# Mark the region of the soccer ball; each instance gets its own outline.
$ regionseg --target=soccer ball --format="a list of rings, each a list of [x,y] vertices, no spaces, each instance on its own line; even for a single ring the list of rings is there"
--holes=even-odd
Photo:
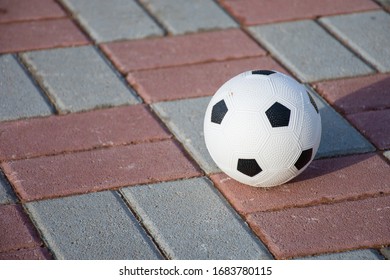
[[[242,73],[234,77],[221,86],[212,98],[206,110],[204,121],[204,135],[207,148],[212,158],[220,169],[232,178],[242,183],[257,187],[269,187],[282,184],[290,180],[302,172],[314,158],[319,146],[321,135],[321,118],[315,102],[304,86],[292,78],[277,71],[263,70],[256,70]]]

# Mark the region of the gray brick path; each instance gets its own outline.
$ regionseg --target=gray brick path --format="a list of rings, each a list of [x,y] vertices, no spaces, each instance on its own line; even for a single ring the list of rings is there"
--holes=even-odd
[[[41,81],[42,86],[51,97],[60,112],[74,112],[109,106],[138,103],[137,99],[130,89],[119,78],[93,46],[85,46],[83,47],[57,49],[23,53],[22,56],[23,60],[28,64],[36,78]]]
[[[390,37],[389,33],[390,27],[390,15],[383,11],[375,11],[373,12],[369,12],[352,14],[330,17],[322,18],[321,21],[333,32],[343,40],[347,44],[371,63],[382,72],[390,72],[390,59],[386,59],[390,57]]]
[[[320,255],[311,257],[301,258],[303,260],[383,260],[384,258],[378,252],[378,251],[371,249],[360,249],[362,250],[357,250],[338,253]]]
[[[180,0],[140,0],[166,27],[171,33],[176,35],[191,32],[237,27],[237,25],[213,0],[198,0],[194,1]]]
[[[220,172],[220,170],[213,161],[207,149],[204,141],[203,124],[203,120],[206,109],[211,97],[205,97],[201,98],[189,99],[167,102],[156,103],[152,105],[154,109],[160,117],[199,164],[206,173],[211,173]]]
[[[304,82],[309,82],[327,79],[346,77],[368,74],[374,71],[316,23],[310,20],[299,21],[273,24],[250,27],[249,29],[253,36],[266,47],[285,65]]]
[[[107,191],[63,198],[59,199],[45,200],[26,204],[26,206],[36,224],[40,230],[45,240],[53,252],[56,258],[61,259],[160,259],[161,257],[157,250],[117,193]]]
[[[137,39],[146,37],[163,35],[163,31],[158,26],[137,3],[133,0],[61,0],[75,15],[79,21],[88,32],[93,39],[98,42],[104,42],[127,39]]]
[[[3,204],[8,204],[16,201],[16,198],[10,186],[1,171],[0,172],[0,205]]]
[[[271,258],[267,250],[254,236],[246,225],[221,196],[207,179],[203,178],[184,180],[137,187],[131,187],[121,190],[129,203],[157,242],[169,258],[178,259],[267,259]]]
[[[0,57],[0,121],[11,120],[28,117],[49,115],[52,113],[50,107],[45,100],[39,89],[35,86],[24,70],[13,55],[4,55]]]

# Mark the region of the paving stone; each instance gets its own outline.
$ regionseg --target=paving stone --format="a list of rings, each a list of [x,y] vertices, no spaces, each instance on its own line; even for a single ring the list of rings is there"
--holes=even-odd
[[[390,161],[390,151],[386,151],[385,153],[384,151],[384,156],[388,158]]]
[[[390,243],[390,206],[390,196],[384,196],[375,198],[309,207],[299,208],[292,208],[279,211],[269,212],[260,212],[252,214],[248,217],[248,221],[251,227],[268,247],[275,257],[279,259],[298,257],[308,255],[329,253],[348,250],[352,250],[358,248],[370,248],[377,247]]]
[[[2,55],[0,58],[0,121],[9,120],[35,116],[42,116],[51,114],[51,109],[43,97],[38,89],[33,83],[17,61],[12,55]]]
[[[194,34],[169,37],[107,43],[100,46],[110,58],[119,70],[123,73],[128,73],[129,71],[149,69],[164,67],[206,62],[265,55],[267,53],[261,48],[240,29],[230,29],[218,31],[206,32]]]
[[[330,106],[312,90],[308,86],[308,90],[313,94],[311,94],[316,103],[321,115],[322,128],[322,132],[320,145],[315,158],[327,157],[374,151],[375,149],[367,140],[341,116]]]
[[[380,149],[390,149],[390,130],[386,128],[388,128],[390,120],[390,108],[385,110],[373,111],[364,112],[348,115],[347,118],[365,135]]]
[[[12,203],[16,201],[16,198],[10,186],[1,171],[0,172],[0,205],[3,204],[8,204]]]
[[[203,98],[188,99],[177,101],[156,103],[152,105],[153,108],[159,116],[165,123],[190,154],[199,164],[206,173],[220,172],[220,170],[213,161],[207,149],[204,141],[203,122],[205,112],[211,97],[201,97]]]
[[[381,194],[390,194],[390,166],[375,153],[364,154],[317,160],[313,161],[303,173],[289,182],[280,186],[269,188],[254,188],[250,186],[242,184],[232,179],[223,173],[214,174],[210,176],[216,186],[238,212],[242,215],[246,215],[260,211],[268,211],[294,207],[301,207],[323,203],[337,202],[365,197],[377,196]]]
[[[360,250],[356,250],[338,253],[320,255],[316,256],[308,257],[301,258],[301,260],[381,260],[385,259],[379,254],[377,250],[369,249],[362,249]]]
[[[334,0],[319,0],[315,1],[311,0],[292,0],[288,1],[278,0],[269,1],[265,0],[243,0],[239,1],[231,0],[218,0],[237,20],[246,25],[251,25],[269,23],[281,21],[288,21],[309,18],[315,18],[321,16],[336,14],[350,13],[367,10],[376,9],[380,8],[372,1],[368,0],[346,0],[342,1]]]
[[[131,206],[140,218],[144,225],[168,257],[172,259],[271,259],[270,255],[266,249],[252,234],[240,217],[236,214],[216,191],[208,180],[203,178],[194,178],[194,179],[169,182],[151,185],[130,187],[121,190]]]
[[[182,34],[190,32],[195,32],[216,29],[220,29],[236,27],[238,26],[213,0],[199,0],[190,2],[185,0],[167,0],[163,1],[153,0],[140,0],[152,14],[156,16],[161,23],[173,34]]]
[[[23,52],[22,57],[29,66],[34,74],[41,82],[42,86],[55,102],[57,108],[61,113],[68,112],[74,112],[103,107],[137,103],[138,101],[134,93],[124,84],[94,47],[88,46],[74,48],[67,48],[24,53]]]
[[[14,205],[0,205],[0,253],[12,251],[20,249],[33,248],[39,247],[41,244],[38,234],[31,222],[27,216],[23,211],[22,207],[19,205],[12,204]]]
[[[45,260],[52,259],[52,257],[49,252],[46,248],[36,248],[32,249],[27,249],[4,253],[0,253],[0,260]]]
[[[0,123],[0,160],[11,160],[70,152],[94,149],[101,147],[106,147],[131,144],[167,139],[171,137],[161,126],[144,105],[139,104],[137,105],[118,107],[62,116],[54,116],[46,118],[37,118],[11,122],[6,122]]]
[[[7,162],[2,163],[2,169],[23,201],[29,201],[109,189],[114,189],[123,186],[192,177],[200,175],[198,170],[183,154],[173,141],[166,141],[147,143],[74,153]]]
[[[163,31],[145,12],[134,0],[113,0],[109,1],[101,0],[62,0],[63,3],[73,12],[80,23],[88,32],[93,39],[98,42],[103,42],[127,39],[136,39],[154,36],[163,35]]]
[[[376,74],[368,76],[343,79],[339,79],[330,81],[326,81],[315,84],[315,89],[330,102],[330,104],[338,110],[348,114],[364,111],[375,110],[390,108],[390,74]]]
[[[369,12],[322,18],[321,22],[325,24],[331,31],[335,33],[348,45],[360,54],[382,72],[390,72],[390,49],[383,46],[390,46],[390,36],[388,36],[388,31],[390,27],[390,15],[383,11],[372,11],[374,12]]]
[[[390,260],[390,247],[387,247],[380,249],[381,254],[388,260]]]
[[[161,256],[153,244],[119,196],[119,195],[113,192],[98,192],[79,196],[75,196],[58,199],[33,202],[26,205],[28,210],[41,232],[48,245],[57,259],[160,259]]]
[[[0,24],[0,43],[0,53],[5,53],[25,51],[50,48],[63,47],[70,46],[85,45],[89,43],[88,39],[85,36],[70,19],[53,19],[52,20],[19,22],[4,24]]]
[[[388,11],[390,11],[390,0],[377,0],[378,3],[382,5],[382,7],[386,9]]]
[[[52,0],[17,0],[19,1],[11,0],[2,0],[0,4],[0,23],[28,20],[33,20],[54,18],[65,17],[66,15],[64,12],[56,2]]]
[[[162,101],[213,95],[222,84],[232,77],[242,72],[254,69],[273,69],[283,72],[287,72],[283,68],[270,57],[266,56],[264,57],[248,58],[218,62],[211,62],[209,63],[147,70],[132,72],[126,78],[147,103]]]
[[[346,77],[368,74],[374,71],[339,42],[313,21],[309,20],[298,21],[250,27],[249,29],[255,38],[271,51],[272,54],[278,59],[304,82],[309,82],[327,79]]]

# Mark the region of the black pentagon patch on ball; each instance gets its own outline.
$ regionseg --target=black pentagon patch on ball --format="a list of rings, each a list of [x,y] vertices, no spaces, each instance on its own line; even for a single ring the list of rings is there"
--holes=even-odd
[[[262,170],[255,159],[238,159],[237,168],[238,171],[248,176],[252,177],[260,173]]]
[[[302,152],[295,164],[295,167],[299,170],[303,168],[311,159],[313,151],[313,148],[302,151]]]
[[[308,93],[310,92],[305,92],[308,94],[310,101],[317,113],[319,113],[318,107],[317,106],[314,100],[310,94]]]
[[[272,127],[281,127],[288,126],[289,124],[291,110],[286,107],[280,103],[276,102],[265,112],[270,123]]]
[[[275,73],[274,71],[268,70],[256,70],[252,71],[252,74],[263,75],[270,75]]]
[[[211,116],[211,122],[218,124],[221,124],[222,121],[228,111],[228,109],[224,100],[221,100],[213,106]]]

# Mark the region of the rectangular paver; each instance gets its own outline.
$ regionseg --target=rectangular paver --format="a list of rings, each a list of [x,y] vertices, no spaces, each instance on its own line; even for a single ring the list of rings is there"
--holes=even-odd
[[[322,125],[322,130],[320,146],[317,152],[316,158],[345,155],[349,154],[369,152],[375,150],[374,146],[353,127],[339,114],[310,88],[307,89],[312,93],[311,95],[315,101],[320,112]]]
[[[146,6],[148,10],[152,12],[165,27],[173,34],[179,34],[216,29],[222,29],[236,27],[238,26],[213,0],[199,0],[195,1],[179,0],[166,0],[162,1],[156,0],[140,0]]]
[[[367,0],[345,0],[341,1],[337,0],[291,0],[287,1],[283,0],[274,0],[270,1],[266,0],[218,0],[237,20],[246,25],[262,24],[283,21],[289,21],[308,18],[315,18],[321,16],[336,14],[349,13],[374,9],[380,9],[373,1]]]
[[[0,23],[19,21],[32,20],[48,19],[53,18],[65,17],[66,15],[64,11],[60,7],[54,0],[2,0],[0,3]]]
[[[35,248],[39,247],[42,243],[37,232],[28,217],[24,212],[21,206],[13,204],[11,205],[0,205],[0,253],[4,252],[8,252],[15,251],[20,249]]]
[[[376,147],[383,150],[386,149],[390,149],[390,131],[389,127],[390,119],[390,109],[385,109],[387,110],[370,111],[353,114],[347,116],[348,119],[367,137],[374,143]]]
[[[140,105],[124,106],[115,108],[98,110],[75,114],[70,114],[63,116],[54,116],[46,118],[37,118],[11,122],[0,123],[0,161],[19,159],[70,152],[94,149],[94,148],[115,146],[167,139],[171,137],[161,126],[144,105]]]
[[[378,155],[370,153],[358,155],[317,160],[313,161],[302,174],[284,185],[267,189],[261,188],[255,188],[241,184],[222,173],[210,175],[215,184],[237,211],[243,215],[259,211],[267,211],[293,207],[301,207],[323,203],[327,203],[380,195],[381,194],[390,194],[390,166],[382,159]]]
[[[174,259],[267,259],[271,258],[265,247],[255,238],[241,219],[229,206],[215,190],[207,179],[201,178],[169,182],[152,185],[138,186],[122,189],[122,192],[147,229],[168,257]]]
[[[354,250],[345,252],[328,254],[313,256],[309,257],[301,258],[301,260],[381,260],[385,259],[379,254],[377,250],[369,249],[361,249],[359,250]]]
[[[374,65],[378,69],[383,72],[390,72],[390,49],[386,47],[390,45],[390,36],[387,34],[390,26],[390,15],[383,11],[373,11],[371,12],[360,13],[323,18],[321,20],[326,26],[340,37],[341,37],[343,41],[360,54],[368,61]]]
[[[13,55],[2,55],[0,58],[0,121],[18,119],[28,117],[50,115],[52,110],[43,95]]]
[[[23,60],[28,64],[36,78],[41,81],[42,86],[54,102],[57,108],[61,113],[81,111],[95,108],[127,104],[133,104],[138,102],[137,98],[134,94],[115,73],[94,47],[89,46],[74,48],[65,48],[24,53],[22,55]]]
[[[139,40],[108,43],[100,45],[119,70],[123,73],[127,73],[134,70],[140,70],[197,63],[206,62],[265,55],[266,53],[263,49],[240,29],[230,29],[224,30],[177,36]]]
[[[390,108],[390,74],[376,74],[367,76],[319,82],[314,85],[317,91],[328,100],[330,104],[340,111],[347,114],[355,113],[363,111],[376,110]]]
[[[16,198],[13,192],[11,187],[1,171],[0,172],[0,205],[3,204],[7,204],[12,203],[16,201]]]
[[[278,59],[304,82],[309,82],[334,78],[348,77],[372,73],[374,71],[350,51],[313,21],[309,20],[298,21],[256,26],[250,27],[249,29],[253,36],[258,40],[274,54]]]
[[[0,24],[0,53],[5,53],[25,51],[61,47],[70,46],[85,45],[89,43],[88,39],[85,36],[70,19],[63,18],[65,19],[56,19],[40,21],[33,21],[19,22],[4,24]]]
[[[108,1],[104,0],[61,0],[76,16],[78,20],[96,42],[104,42],[127,39],[136,39],[154,36],[163,35],[163,31],[143,10],[134,0],[112,0]]]
[[[274,69],[282,72],[286,72],[278,63],[268,56],[256,57],[225,61],[174,67],[130,72],[127,79],[147,103],[162,101],[213,95],[221,85],[234,76],[242,72],[255,69]]]
[[[135,218],[118,195],[112,192],[99,192],[85,195],[28,203],[27,208],[35,222],[38,226],[49,247],[57,259],[160,259],[161,256],[146,234],[142,229]]]
[[[146,143],[80,152],[60,155],[7,162],[1,164],[2,169],[20,196],[22,200],[27,201],[101,190],[116,188],[124,186],[198,176],[200,174],[198,170],[183,154],[173,141],[168,140],[159,142]]]
[[[49,251],[45,248],[35,248],[33,249],[26,249],[15,251],[4,253],[0,253],[0,260],[45,260],[52,259],[52,257]]]
[[[292,208],[279,211],[263,212],[254,213],[249,216],[248,221],[252,229],[258,234],[276,258],[290,258],[313,254],[328,253],[363,248],[368,248],[379,247],[390,243],[390,196],[375,198],[302,208]]]

